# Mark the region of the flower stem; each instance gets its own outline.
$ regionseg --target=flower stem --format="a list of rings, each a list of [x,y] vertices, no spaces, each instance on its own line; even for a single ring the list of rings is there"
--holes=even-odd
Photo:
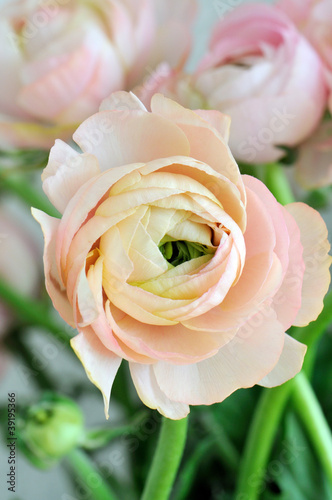
[[[276,163],[266,164],[265,183],[266,185],[282,205],[286,205],[295,201],[295,199],[287,178],[285,174],[284,168],[280,165]]]
[[[19,293],[5,281],[0,278],[0,299],[4,302],[19,316],[25,321],[33,325],[39,326],[49,331],[56,338],[61,342],[68,345],[71,337],[63,331],[63,326],[49,317],[47,309],[37,301],[29,298]]]
[[[171,492],[172,488],[180,463],[184,449],[186,440],[188,422],[187,418],[179,420],[172,420],[164,418],[162,424],[160,435],[153,461],[145,486],[141,500],[167,500]]]
[[[301,372],[294,380],[293,402],[298,415],[306,429],[308,434],[311,438],[311,442],[316,450],[318,458],[332,486],[332,435],[320,405],[312,388],[305,375]]]
[[[257,407],[252,421],[244,452],[240,466],[237,489],[235,498],[244,498],[247,500],[255,500],[258,498],[264,478],[266,466],[274,440],[276,431],[288,399],[293,387],[293,379],[281,386],[272,389],[264,390]]]
[[[32,187],[27,180],[28,179],[23,179],[18,176],[8,176],[3,174],[3,171],[0,176],[0,187],[16,195],[24,201],[30,207],[34,207],[43,211],[49,215],[53,217],[59,218],[60,214],[59,213],[48,200],[45,195]]]
[[[79,482],[89,493],[89,498],[92,500],[115,500],[116,497],[104,480],[93,463],[89,459],[88,455],[81,450],[75,449],[68,454],[66,458],[71,468],[75,473]]]

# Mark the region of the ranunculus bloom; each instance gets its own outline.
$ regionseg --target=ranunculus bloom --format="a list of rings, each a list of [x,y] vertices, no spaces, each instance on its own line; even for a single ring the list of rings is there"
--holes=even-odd
[[[299,155],[295,165],[297,178],[302,185],[307,188],[315,188],[332,184],[332,122],[330,119],[329,121],[323,122],[313,136],[301,145],[299,149]]]
[[[284,155],[284,150],[277,146],[295,146],[304,140],[317,126],[326,105],[327,95],[326,83],[320,58],[312,47],[291,22],[281,11],[271,6],[260,4],[249,4],[235,9],[217,24],[211,39],[208,52],[191,78],[170,71],[168,82],[165,71],[162,78],[151,78],[151,85],[144,88],[139,94],[144,101],[151,88],[177,100],[186,107],[195,108],[200,98],[199,107],[219,110],[229,115],[232,120],[230,136],[230,146],[236,159],[249,163],[261,163],[276,161]]]
[[[268,387],[280,384],[296,374],[301,368],[305,347],[284,333],[292,324],[305,325],[319,314],[330,281],[327,230],[322,218],[316,211],[299,202],[283,208],[259,180],[241,175],[227,144],[229,118],[216,111],[191,111],[159,94],[152,98],[150,114],[133,94],[117,93],[102,103],[100,112],[87,119],[74,134],[74,140],[82,150],[82,155],[59,140],[52,149],[48,165],[43,173],[44,191],[62,214],[62,219],[54,219],[37,210],[32,211],[44,231],[46,285],[55,307],[66,321],[80,331],[71,342],[90,379],[103,392],[107,414],[111,386],[122,359],[128,360],[133,381],[144,404],[175,420],[188,414],[189,405],[208,404],[221,401],[237,389],[259,383]]]
[[[332,89],[332,29],[331,25],[332,15],[332,5],[331,0],[278,0],[277,7],[284,11],[297,26],[299,30],[303,33],[315,48],[321,57],[326,66],[328,80],[330,89]],[[330,108],[332,112],[332,91],[330,97]]]
[[[176,8],[174,0],[162,4],[160,0],[98,0],[91,2],[80,0],[51,0],[42,4],[37,0],[15,0],[0,9],[0,64],[3,69],[0,86],[0,148],[21,147],[50,148],[56,137],[69,138],[80,122],[98,110],[101,101],[115,90],[130,88],[142,78],[151,65],[164,59],[175,65],[183,64],[190,47],[190,29],[195,8],[195,0],[188,0]],[[176,58],[166,45],[165,29],[178,47]],[[181,31],[175,16],[179,14],[186,18]],[[166,16],[161,26],[160,15]]]

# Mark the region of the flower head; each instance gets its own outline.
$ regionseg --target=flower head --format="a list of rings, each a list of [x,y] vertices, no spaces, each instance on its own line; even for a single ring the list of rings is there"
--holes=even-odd
[[[56,308],[67,322],[78,328],[79,333],[72,341],[72,346],[84,365],[89,377],[104,394],[106,413],[113,380],[123,358],[129,362],[132,377],[138,393],[144,403],[171,418],[182,418],[188,413],[190,404],[210,404],[222,400],[238,388],[260,383],[269,386],[280,384],[299,371],[306,347],[284,334],[291,324],[303,325],[315,318],[322,308],[322,301],[328,287],[330,258],[325,225],[318,213],[299,202],[283,208],[260,181],[241,174],[228,146],[229,118],[216,111],[191,111],[158,94],[152,97],[150,113],[133,94],[117,93],[104,101],[99,112],[81,124],[73,138],[82,150],[81,154],[59,140],[52,149],[48,165],[43,173],[44,191],[63,215],[60,221],[34,209],[34,216],[42,225],[45,237],[45,264],[46,286]],[[305,265],[308,258],[313,259],[315,268]]]

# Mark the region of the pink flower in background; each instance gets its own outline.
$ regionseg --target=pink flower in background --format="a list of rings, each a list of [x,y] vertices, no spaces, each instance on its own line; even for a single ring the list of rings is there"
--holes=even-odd
[[[148,86],[140,89],[139,94],[147,105],[153,87],[154,92],[159,91],[177,100],[187,107],[194,108],[217,109],[231,116],[230,146],[236,159],[249,163],[271,162],[283,157],[284,151],[277,146],[295,146],[308,137],[318,125],[326,105],[327,95],[326,83],[320,58],[305,38],[301,36],[295,27],[282,12],[271,6],[260,4],[249,4],[235,9],[216,24],[210,43],[209,49],[193,76],[184,75],[169,68],[169,74],[164,70],[163,78],[153,75]]]
[[[323,122],[314,135],[301,145],[299,149],[299,155],[295,165],[296,169],[296,175],[300,183],[306,188],[316,188],[332,184],[332,120]]]
[[[332,90],[332,31],[331,27],[332,13],[332,4],[330,0],[278,0],[277,7],[284,11],[311,43],[322,58],[327,70],[327,77]],[[332,108],[330,104],[331,111]]]
[[[147,70],[152,71],[151,65],[165,59],[175,65],[181,65],[187,57],[191,41],[190,30],[195,9],[195,0],[187,0],[182,7],[182,17],[187,20],[181,31],[175,17],[181,8],[174,8],[175,2],[162,3],[158,0],[97,0],[91,3],[80,0],[63,0],[59,2],[41,4],[36,0],[15,0],[0,9],[0,63],[3,68],[0,89],[0,149],[29,147],[50,148],[56,137],[69,138],[79,123],[98,109],[101,101],[113,91],[131,87],[143,78]],[[170,55],[165,38],[165,29],[178,47],[175,57]],[[167,19],[161,26],[160,9]]]
[[[19,223],[17,218],[13,216],[6,205],[2,202],[0,206],[0,277],[15,289],[19,290],[21,294],[29,296],[37,293],[41,276],[39,263],[40,261],[40,249],[22,223]],[[2,338],[10,327],[13,321],[13,315],[6,305],[0,302],[0,338]],[[1,365],[6,361],[2,348],[0,351]]]
[[[284,333],[293,324],[302,326],[316,318],[323,306],[323,298],[330,283],[327,229],[317,211],[299,202],[282,207],[264,185],[254,178],[241,175],[228,146],[229,118],[216,111],[191,111],[159,94],[153,96],[150,113],[134,95],[120,92],[105,100],[99,112],[82,123],[73,136],[83,153],[78,152],[58,139],[51,151],[49,162],[42,176],[44,191],[63,216],[57,220],[35,209],[32,213],[42,226],[45,239],[44,260],[47,290],[63,319],[80,331],[72,340],[72,346],[82,362],[90,379],[103,393],[107,415],[112,384],[122,359],[128,360],[133,381],[140,397],[146,405],[173,419],[183,418],[189,411],[189,405],[208,404],[221,401],[238,388],[261,384],[269,387],[280,384],[295,375],[301,368],[305,347]]]

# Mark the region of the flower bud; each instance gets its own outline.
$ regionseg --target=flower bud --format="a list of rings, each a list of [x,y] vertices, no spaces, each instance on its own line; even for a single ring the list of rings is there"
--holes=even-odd
[[[30,460],[36,465],[43,468],[53,465],[54,462],[70,452],[74,448],[78,445],[81,440],[83,433],[83,416],[79,407],[70,399],[60,396],[47,394],[40,402],[28,408],[18,423],[18,435],[20,444],[22,449]]]

